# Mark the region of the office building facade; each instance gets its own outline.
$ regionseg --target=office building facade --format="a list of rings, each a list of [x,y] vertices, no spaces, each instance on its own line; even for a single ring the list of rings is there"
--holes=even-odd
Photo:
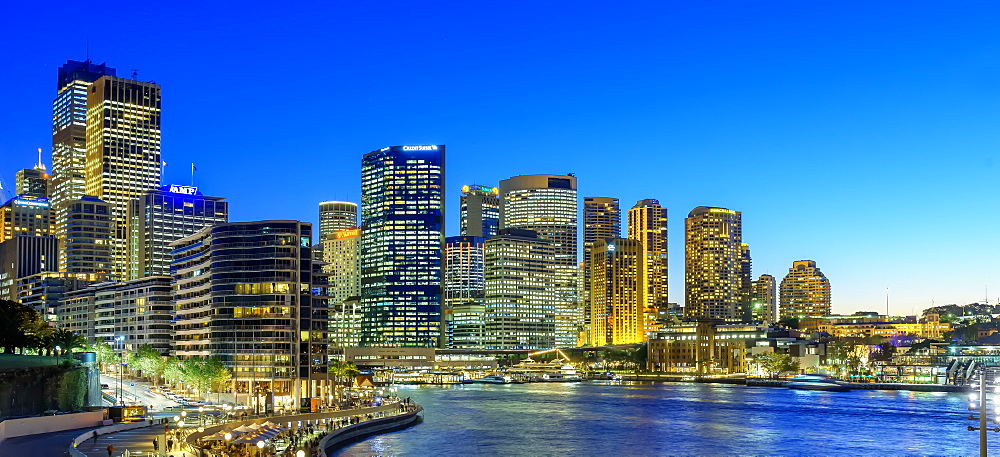
[[[485,299],[483,345],[488,349],[546,349],[557,347],[557,326],[556,303],[558,299],[556,285],[556,250],[551,240],[540,238],[534,231],[517,229],[501,229],[498,235],[486,240],[484,249],[485,277]]]
[[[58,267],[58,243],[53,235],[38,236],[24,235],[19,234],[0,243],[0,299],[14,301],[18,300],[18,283],[19,279],[47,271],[55,271]]]
[[[165,356],[170,354],[173,343],[173,293],[170,276],[151,276],[128,281],[102,283],[92,286],[94,298],[94,328],[93,341],[115,345],[115,338],[122,338],[121,343],[126,350],[134,350],[140,346],[148,344]]]
[[[462,195],[460,199],[460,235],[488,238],[497,234],[499,229],[499,215],[500,201],[498,188],[479,185],[465,185],[462,189]]]
[[[534,231],[538,237],[551,242],[555,263],[555,286],[556,346],[561,347],[574,347],[578,345],[583,327],[583,319],[579,294],[578,233],[578,217],[577,178],[572,175],[522,175],[500,181],[501,214],[500,229],[518,229]]]
[[[606,197],[584,197],[583,212],[583,240],[582,283],[582,311],[584,318],[584,329],[589,329],[591,325],[591,308],[593,301],[591,297],[592,277],[592,257],[595,244],[602,240],[621,237],[621,215],[619,199]],[[602,330],[597,330],[589,334],[599,334]]]
[[[445,145],[424,145],[420,146],[391,146],[365,154],[362,160],[361,261],[362,345],[372,347],[440,347],[443,343],[442,297],[441,293],[443,260],[445,197]]]
[[[22,195],[50,199],[49,188],[49,175],[45,166],[41,161],[41,147],[38,151],[39,156],[39,160],[33,169],[23,169],[17,172],[15,176],[15,185],[16,195]]]
[[[644,341],[646,332],[646,295],[644,251],[642,243],[638,240],[615,238],[608,238],[595,242],[591,257],[591,335],[589,339],[591,345],[596,346],[639,343]]]
[[[47,198],[26,195],[22,195],[13,198],[4,203],[0,208],[0,222],[2,229],[0,241],[8,240],[17,235],[42,236],[51,235],[55,233],[50,202]]]
[[[748,319],[749,297],[746,293],[750,284],[748,263],[749,259],[749,249],[742,241],[741,213],[729,209],[701,206],[692,210],[685,221],[685,315],[690,318],[720,319],[727,322],[742,322]]]
[[[644,279],[646,287],[646,299],[645,310],[647,331],[654,330],[662,324],[662,318],[658,316],[669,308],[668,289],[668,210],[662,207],[656,199],[644,199],[637,202],[628,212],[628,238],[639,241],[643,244],[644,258]]]
[[[127,250],[128,224],[127,217],[129,202],[160,187],[161,157],[160,153],[161,121],[161,97],[159,85],[106,75],[93,82],[88,88],[86,127],[85,193],[96,197],[110,204],[115,227],[112,249],[115,258],[114,271],[117,278],[124,278],[128,272],[128,254]]]
[[[57,82],[57,93],[53,103],[52,142],[52,173],[49,183],[53,209],[66,208],[63,203],[82,198],[85,193],[85,166],[87,154],[86,139],[86,128],[87,104],[89,88],[92,83],[104,76],[115,76],[116,70],[104,64],[95,64],[89,61],[75,61],[69,60],[58,69]],[[65,224],[65,215],[55,211],[55,225]]]
[[[484,279],[484,248],[485,238],[472,236],[458,236],[445,238],[444,296],[444,309],[450,309],[457,305],[474,302],[482,304],[485,292]]]
[[[175,185],[165,185],[154,191],[145,194],[129,202],[128,211],[128,241],[129,262],[128,279],[136,279],[148,276],[168,275],[171,260],[169,243],[190,235],[205,227],[228,222],[228,204],[224,198],[205,196],[195,187]]]
[[[830,282],[812,260],[802,260],[794,262],[788,273],[783,279],[779,287],[779,319],[791,318],[798,319],[808,317],[825,316],[830,314],[832,301]]]

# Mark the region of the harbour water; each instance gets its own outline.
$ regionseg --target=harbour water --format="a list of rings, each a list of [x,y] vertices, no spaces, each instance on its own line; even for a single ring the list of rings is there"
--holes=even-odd
[[[511,385],[400,386],[399,397],[410,397],[424,407],[424,422],[408,429],[356,442],[340,451],[337,456],[514,456],[525,455],[608,456],[710,455],[978,455],[978,432],[969,431],[968,398],[965,394],[929,392],[885,391],[820,392],[761,387],[684,383],[542,383]],[[990,453],[1000,452],[1000,434],[989,432]]]

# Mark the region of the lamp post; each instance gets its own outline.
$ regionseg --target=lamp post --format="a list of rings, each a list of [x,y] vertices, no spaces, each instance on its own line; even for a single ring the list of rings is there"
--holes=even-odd
[[[120,356],[119,371],[119,385],[118,394],[120,406],[124,406],[123,379],[123,374],[125,361],[124,356],[124,336],[116,336],[114,340]]]

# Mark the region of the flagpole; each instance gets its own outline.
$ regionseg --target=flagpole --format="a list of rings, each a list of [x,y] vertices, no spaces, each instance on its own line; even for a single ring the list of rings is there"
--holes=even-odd
[[[192,162],[191,167],[191,187],[194,187],[194,173],[196,169],[194,164]]]

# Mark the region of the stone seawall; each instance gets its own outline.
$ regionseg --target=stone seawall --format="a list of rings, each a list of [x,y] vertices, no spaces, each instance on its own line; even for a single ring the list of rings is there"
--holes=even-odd
[[[715,383],[721,384],[744,385],[759,387],[786,387],[789,381],[736,377],[704,377],[669,375],[656,375],[644,374],[642,375],[622,375],[622,381],[674,382]],[[860,390],[897,390],[931,392],[965,392],[969,390],[968,386],[932,384],[884,383],[851,383],[852,388]]]
[[[394,431],[409,427],[419,422],[422,409],[418,404],[413,409],[401,414],[373,419],[338,429],[325,436],[320,442],[321,456],[324,457],[347,444],[368,436]]]

